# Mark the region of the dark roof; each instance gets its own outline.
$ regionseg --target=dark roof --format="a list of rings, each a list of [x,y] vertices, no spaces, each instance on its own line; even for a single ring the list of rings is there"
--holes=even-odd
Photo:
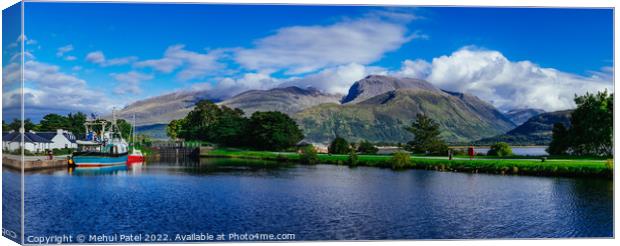
[[[37,132],[36,134],[39,136],[51,141],[57,134],[56,132]]]
[[[72,143],[76,143],[76,139],[77,140],[74,134],[70,133],[63,133],[64,136]]]
[[[57,134],[57,132],[37,132],[36,135],[38,135],[46,139],[51,141]],[[63,133],[63,136],[68,139],[71,143],[75,143],[76,141],[76,137],[71,133]]]
[[[35,143],[33,142],[44,143],[52,143],[51,141],[36,134],[31,132],[26,132],[24,135],[24,142]],[[12,132],[7,134],[3,133],[3,136],[2,141],[13,142],[20,142],[22,137],[21,133],[16,132]]]

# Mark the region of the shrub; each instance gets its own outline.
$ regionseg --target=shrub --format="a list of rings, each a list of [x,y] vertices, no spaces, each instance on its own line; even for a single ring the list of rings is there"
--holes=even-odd
[[[66,148],[58,149],[60,148],[54,148],[52,151],[54,156],[55,155],[68,155],[72,153],[73,151],[72,149]]]
[[[363,154],[376,154],[379,150],[378,148],[368,141],[364,141],[366,140],[363,141],[359,143],[359,148],[358,146],[357,151]]]
[[[350,150],[350,148],[349,144],[344,138],[340,137],[336,137],[331,143],[329,147],[328,148],[328,152],[331,154],[348,154]]]
[[[489,151],[488,151],[487,155],[492,156],[496,156],[500,157],[513,155],[512,154],[512,150],[511,148],[507,143],[503,142],[498,142],[491,146]]]
[[[614,163],[613,159],[608,159],[607,161],[606,159],[605,165],[608,169],[613,170],[614,164]]]
[[[314,164],[318,163],[318,155],[316,150],[313,145],[309,145],[301,148],[300,160],[302,163],[309,164]]]
[[[355,150],[351,149],[349,155],[347,159],[347,164],[350,166],[357,166],[359,161],[358,158],[358,156]]]
[[[410,158],[410,154],[406,152],[402,152],[398,151],[400,152],[395,152],[390,160],[390,161],[392,165],[392,169],[401,169],[409,165],[410,165],[411,161]]]

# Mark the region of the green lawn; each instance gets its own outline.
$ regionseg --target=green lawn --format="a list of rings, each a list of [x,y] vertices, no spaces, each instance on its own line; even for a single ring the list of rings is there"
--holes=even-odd
[[[488,157],[481,158],[477,157],[473,160],[469,160],[467,156],[459,156],[455,158],[463,158],[465,159],[448,160],[444,157],[412,156],[410,162],[405,168],[411,168],[443,171],[478,172],[504,174],[518,174],[533,175],[556,176],[586,176],[611,178],[613,173],[612,168],[613,164],[605,160],[580,159],[576,158],[570,159],[561,159],[553,158],[546,161],[524,159],[520,157],[516,158],[492,159]],[[287,162],[295,162],[299,161],[299,154],[291,152],[252,151],[228,149],[217,149],[212,150],[207,153],[201,153],[201,157],[218,157],[273,160]],[[360,166],[392,167],[390,155],[359,155],[358,158]],[[346,155],[338,155],[318,154],[319,163],[346,165],[348,156]]]

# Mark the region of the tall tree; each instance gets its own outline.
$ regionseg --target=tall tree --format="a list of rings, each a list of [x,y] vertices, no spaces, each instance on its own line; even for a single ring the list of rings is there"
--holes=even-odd
[[[265,150],[283,150],[293,146],[304,138],[301,130],[295,121],[285,114],[280,112],[271,111],[269,112],[257,112],[253,113],[248,122],[248,133],[245,135],[251,139],[249,143],[252,147]]]
[[[564,124],[560,123],[554,123],[552,131],[552,139],[547,150],[548,153],[554,155],[560,155],[567,154],[570,144],[571,139],[569,133]]]
[[[417,120],[412,123],[411,127],[406,127],[405,129],[410,132],[414,135],[414,139],[408,143],[408,147],[412,150],[417,153],[442,154],[447,151],[447,146],[443,140],[439,136],[441,132],[439,124],[432,119],[422,114],[417,114],[416,116]]]
[[[571,116],[571,127],[569,131],[570,139],[570,148],[574,155],[612,155],[613,141],[613,94],[609,94],[606,90],[595,94],[586,93],[584,96],[575,96],[575,102],[578,106],[573,112]]]

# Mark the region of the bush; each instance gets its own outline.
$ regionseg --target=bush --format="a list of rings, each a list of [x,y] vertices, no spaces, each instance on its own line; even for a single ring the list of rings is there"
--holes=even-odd
[[[359,143],[359,148],[358,146],[357,151],[363,154],[376,154],[379,150],[378,148],[368,141],[364,141],[366,140],[363,141]]]
[[[314,164],[318,163],[318,155],[316,150],[313,145],[309,145],[301,148],[300,160],[302,163],[309,164]]]
[[[392,169],[401,169],[409,165],[410,165],[411,161],[410,158],[410,154],[406,152],[402,152],[398,151],[400,152],[395,152],[390,160],[391,166],[392,164]]]
[[[68,155],[72,153],[73,151],[73,149],[66,148],[58,149],[60,148],[54,148],[52,151],[54,156],[55,155]]]
[[[328,148],[328,152],[331,154],[348,154],[350,150],[350,148],[349,144],[344,138],[340,137],[336,137],[331,143],[329,147]]]
[[[487,155],[492,156],[496,156],[501,157],[513,155],[511,147],[506,143],[504,142],[498,142],[491,146],[489,152],[488,150]]]
[[[350,166],[357,166],[359,161],[358,158],[358,156],[355,150],[351,149],[349,155],[347,159],[347,164]]]

